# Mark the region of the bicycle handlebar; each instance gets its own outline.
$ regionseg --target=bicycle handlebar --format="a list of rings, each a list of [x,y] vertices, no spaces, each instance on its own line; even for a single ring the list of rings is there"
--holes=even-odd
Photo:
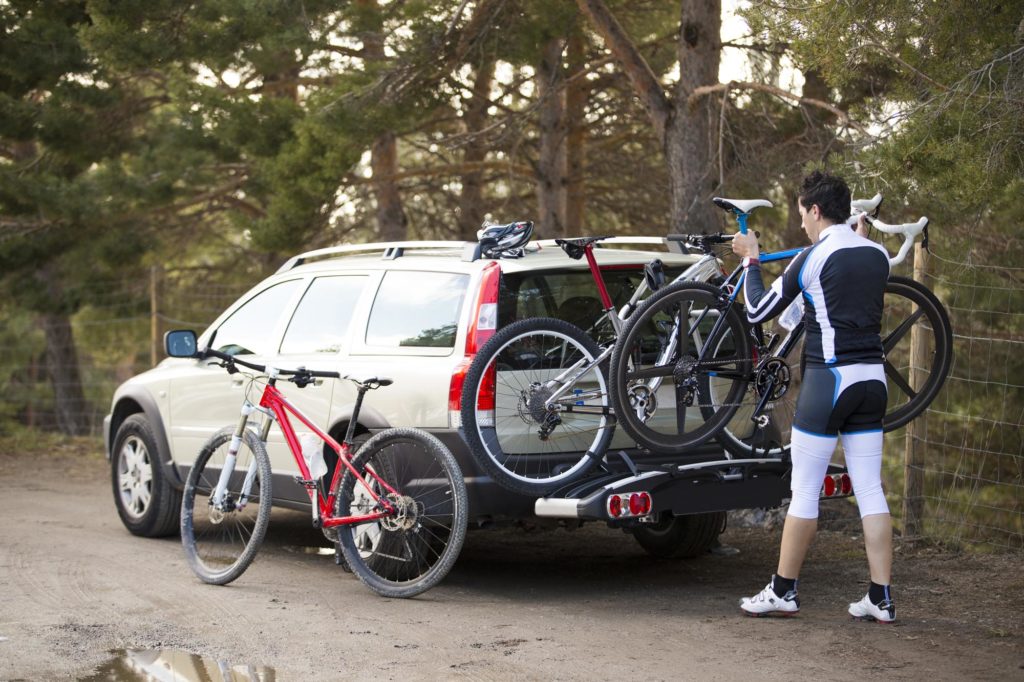
[[[865,220],[876,229],[887,234],[902,234],[905,238],[895,257],[890,258],[890,265],[893,266],[903,262],[918,234],[925,233],[923,244],[927,249],[927,228],[929,221],[927,217],[922,217],[917,222],[894,225],[889,225],[877,219],[865,215]]]
[[[230,365],[239,365],[263,373],[268,373],[268,366],[249,362],[240,359],[235,356],[211,349],[206,349],[196,354],[200,360],[213,357],[223,360]],[[310,370],[303,368],[288,370],[270,367],[272,371],[278,375],[291,376],[301,376],[315,378],[343,378],[339,372]]]

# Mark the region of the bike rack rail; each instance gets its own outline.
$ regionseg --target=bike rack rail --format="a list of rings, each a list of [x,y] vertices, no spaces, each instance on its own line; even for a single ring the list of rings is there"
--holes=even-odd
[[[564,487],[547,496],[536,500],[534,510],[537,517],[588,520],[653,522],[663,513],[681,515],[742,509],[779,507],[790,498],[790,461],[773,458],[728,459],[652,467],[645,467],[634,464],[625,453],[620,453],[630,470],[626,473],[601,471],[587,478]],[[647,493],[649,504],[646,513],[615,516],[609,510],[610,497],[627,498],[635,493]],[[843,467],[829,465],[828,475],[842,475],[847,471]],[[850,496],[840,492],[826,498]]]

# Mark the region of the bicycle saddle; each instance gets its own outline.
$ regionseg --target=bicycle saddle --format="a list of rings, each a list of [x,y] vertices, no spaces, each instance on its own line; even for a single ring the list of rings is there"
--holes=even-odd
[[[390,386],[393,382],[391,378],[372,377],[362,380],[348,375],[343,378],[351,381],[361,387],[364,387],[371,390],[376,388]]]
[[[770,201],[764,199],[744,200],[715,197],[711,200],[718,206],[728,212],[739,214],[750,214],[755,208],[762,207],[774,207]]]
[[[569,257],[578,260],[584,256],[586,246],[595,242],[610,238],[610,234],[603,236],[597,236],[567,239],[555,239],[555,243],[562,248]]]

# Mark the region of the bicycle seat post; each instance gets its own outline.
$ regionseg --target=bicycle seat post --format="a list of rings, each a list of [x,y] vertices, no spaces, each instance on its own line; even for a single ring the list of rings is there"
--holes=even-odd
[[[350,447],[352,446],[361,406],[366,393],[370,387],[362,382],[355,382],[357,387],[357,396],[343,442]]]
[[[593,251],[593,243],[590,243],[585,246],[585,256],[595,282],[597,286],[603,309],[607,312],[614,312],[614,306],[604,280],[603,275],[597,263]]]
[[[750,213],[735,212],[737,224],[739,225],[740,233],[746,235],[748,230],[747,223]]]

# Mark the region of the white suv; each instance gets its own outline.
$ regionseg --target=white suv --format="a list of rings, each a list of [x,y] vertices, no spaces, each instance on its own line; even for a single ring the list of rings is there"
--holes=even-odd
[[[460,433],[460,404],[464,377],[475,352],[497,328],[518,319],[537,316],[558,317],[589,329],[601,313],[597,291],[585,261],[572,260],[551,241],[532,242],[520,258],[481,258],[479,245],[459,242],[410,242],[336,247],[303,254],[291,259],[229,307],[198,340],[201,348],[216,329],[216,348],[260,364],[337,371],[344,375],[388,377],[395,383],[369,395],[360,415],[359,433],[392,426],[422,428],[438,436],[455,455],[467,480],[471,521],[481,524],[491,520],[532,517],[534,500],[502,490],[477,467]],[[125,526],[136,535],[155,536],[177,532],[182,481],[202,445],[217,429],[235,423],[250,380],[243,374],[229,375],[212,360],[168,359],[117,388],[104,427],[116,507]],[[673,251],[661,238],[614,238],[601,242],[595,253],[615,303],[624,304],[643,277],[643,265],[659,257],[671,277],[697,258]],[[348,425],[356,392],[349,381],[325,380],[302,389],[285,382],[277,386],[323,429],[340,439]],[[278,430],[273,429],[268,446],[274,473],[274,505],[308,510],[308,496],[292,479],[298,472]],[[620,432],[612,446],[631,447]]]

